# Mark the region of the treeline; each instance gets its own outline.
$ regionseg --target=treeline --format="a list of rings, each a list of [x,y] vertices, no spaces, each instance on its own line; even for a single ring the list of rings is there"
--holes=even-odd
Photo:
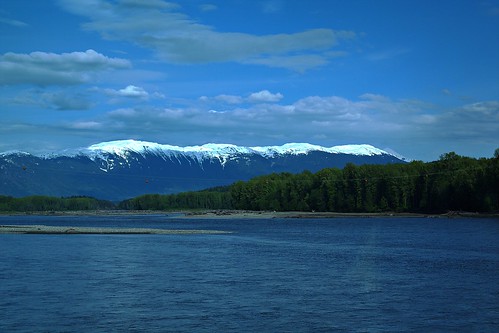
[[[99,200],[94,198],[81,196],[69,197],[64,198],[45,196],[29,196],[21,198],[16,198],[9,196],[4,196],[0,195],[0,211],[7,212],[18,212],[41,211],[68,211],[91,210],[101,210],[114,209],[115,205],[111,201]]]
[[[499,207],[499,148],[492,159],[477,159],[460,156],[454,153],[443,154],[438,161],[426,163],[418,161],[405,164],[371,165],[357,166],[349,163],[344,169],[328,168],[315,173],[306,171],[299,174],[281,173],[257,177],[250,180],[237,182],[229,186],[218,187],[202,191],[181,193],[168,195],[149,194],[123,201],[116,205],[111,202],[88,197],[70,197],[64,198],[41,196],[32,196],[21,198],[15,198],[8,196],[0,196],[0,211],[55,211],[119,209],[130,210],[228,209],[283,211],[377,212],[405,212],[438,213],[451,211],[486,212],[499,212]]]
[[[171,210],[194,209],[232,209],[232,203],[231,196],[228,186],[201,191],[180,193],[168,195],[150,194],[144,195],[120,202],[118,206],[119,209],[132,210]]]
[[[204,191],[183,193],[172,195],[145,195],[122,202],[119,206],[124,209],[157,209],[161,210],[178,209],[231,209],[254,210],[291,211],[376,212],[410,212],[437,213],[450,211],[495,212],[499,211],[499,157],[497,151],[494,159],[477,159],[460,156],[454,153],[443,154],[438,161],[426,163],[418,161],[405,164],[375,165],[356,166],[350,163],[343,169],[324,169],[314,174],[306,171],[300,174],[281,173],[258,177],[246,182],[241,181],[227,187]]]

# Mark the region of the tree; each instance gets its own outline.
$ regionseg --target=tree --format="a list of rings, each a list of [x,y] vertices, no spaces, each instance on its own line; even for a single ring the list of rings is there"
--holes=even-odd
[[[129,200],[119,205],[127,209],[192,209],[196,208],[209,209],[233,209],[291,211],[304,210],[350,212],[378,212],[386,211],[432,213],[441,213],[451,210],[459,210],[488,212],[499,210],[499,158],[477,159],[460,156],[453,152],[442,155],[439,161],[426,163],[415,161],[407,164],[367,165],[357,166],[349,163],[342,169],[324,169],[314,174],[307,171],[300,174],[282,173],[256,177],[248,181],[240,181],[224,188],[170,195],[150,195]],[[33,200],[23,204],[34,206]]]

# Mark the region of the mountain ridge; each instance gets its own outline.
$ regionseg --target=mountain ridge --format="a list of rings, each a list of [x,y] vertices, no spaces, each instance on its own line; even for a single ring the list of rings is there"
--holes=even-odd
[[[304,143],[293,143],[280,146],[252,147],[244,147],[228,144],[207,144],[200,146],[181,147],[136,140],[120,140],[99,143],[85,148],[70,149],[37,156],[23,152],[13,152],[0,154],[0,194],[19,196],[37,194],[57,196],[85,195],[107,200],[120,200],[148,193],[168,194],[203,189],[216,186],[228,185],[239,180],[246,180],[261,175],[284,172],[299,173],[306,170],[315,172],[321,169],[334,167],[341,168],[350,162],[357,165],[370,164],[404,163],[405,161],[387,152],[369,145],[353,145],[337,146],[328,148]]]
[[[77,155],[86,155],[91,156],[98,153],[113,153],[119,155],[126,151],[131,151],[139,153],[148,151],[151,152],[194,153],[201,153],[209,156],[226,155],[241,153],[253,153],[268,157],[278,154],[295,154],[293,155],[305,154],[311,151],[321,151],[336,154],[369,155],[380,155],[384,154],[398,157],[402,156],[389,151],[380,149],[368,144],[360,144],[340,145],[329,147],[307,143],[286,143],[282,145],[264,146],[240,146],[232,144],[218,143],[209,143],[201,145],[189,146],[178,146],[138,140],[128,139],[124,140],[106,141],[91,145],[87,147],[82,147],[74,149],[67,149],[54,152],[39,154],[33,154],[22,151],[9,151],[0,153],[0,155],[5,155],[17,153],[34,155],[38,157],[51,158],[61,156],[73,157]]]

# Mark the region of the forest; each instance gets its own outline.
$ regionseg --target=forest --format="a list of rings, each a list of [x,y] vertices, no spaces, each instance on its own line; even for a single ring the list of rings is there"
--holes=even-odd
[[[41,211],[69,211],[92,210],[101,210],[114,209],[115,205],[111,202],[103,200],[99,200],[91,197],[78,196],[63,198],[47,196],[37,195],[20,198],[15,198],[10,196],[0,195],[0,212],[18,212]]]
[[[450,211],[485,212],[499,212],[499,153],[497,149],[494,158],[485,158],[477,159],[460,156],[453,152],[442,155],[438,161],[426,163],[419,161],[403,164],[375,165],[357,165],[349,164],[342,169],[331,168],[322,170],[316,173],[305,171],[299,174],[281,173],[257,177],[250,180],[237,182],[229,186],[199,191],[168,195],[145,195],[121,202],[119,207],[123,209],[143,209],[166,210],[189,209],[224,209],[282,211],[366,212],[393,212],[442,213]]]
[[[388,212],[443,213],[450,211],[483,212],[499,212],[499,148],[493,158],[482,158],[478,159],[460,156],[453,152],[442,155],[438,161],[425,163],[418,161],[402,164],[374,165],[360,165],[348,164],[343,169],[329,168],[313,173],[306,171],[299,174],[279,173],[256,177],[248,181],[240,181],[228,186],[213,188],[201,191],[165,195],[157,194],[147,194],[117,203],[86,197],[75,197],[61,198],[41,196],[32,196],[21,198],[15,198],[8,196],[0,196],[0,211],[53,211],[117,209],[128,210],[167,210],[220,209],[280,211],[351,212],[365,213]]]

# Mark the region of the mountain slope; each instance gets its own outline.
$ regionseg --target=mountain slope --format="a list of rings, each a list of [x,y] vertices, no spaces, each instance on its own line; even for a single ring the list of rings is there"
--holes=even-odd
[[[84,148],[63,151],[39,156],[18,152],[9,152],[0,154],[0,194],[18,196],[37,194],[59,196],[85,195],[110,200],[120,200],[147,193],[174,193],[230,184],[238,180],[246,180],[255,176],[277,172],[288,172],[295,173],[307,170],[314,172],[327,167],[343,167],[346,163],[367,164],[403,163],[404,161],[384,151],[369,145],[356,145],[338,146],[329,148],[303,143],[294,143],[281,146],[259,147],[243,147],[227,144],[208,144],[200,146],[181,147],[134,140],[124,140],[101,143]]]

